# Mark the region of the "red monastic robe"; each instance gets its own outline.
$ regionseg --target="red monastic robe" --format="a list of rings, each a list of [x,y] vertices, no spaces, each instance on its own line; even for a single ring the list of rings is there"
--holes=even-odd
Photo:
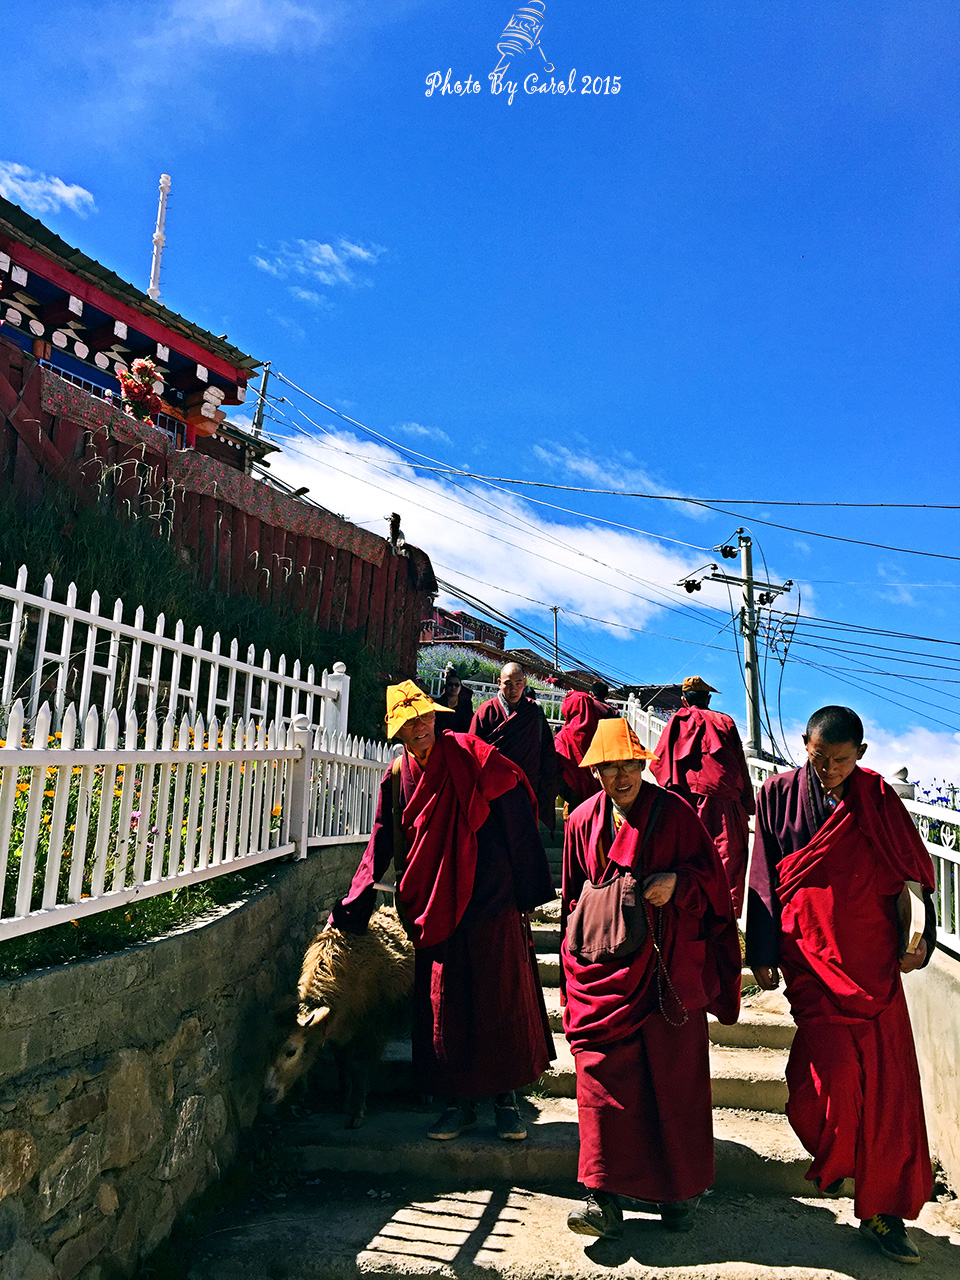
[[[469,735],[440,732],[424,769],[405,751],[401,771],[402,826],[408,851],[397,894],[414,932],[415,958],[413,1060],[423,1091],[446,1097],[486,1096],[520,1088],[539,1078],[554,1055],[530,928],[525,913],[554,896],[548,863],[537,830],[530,789],[519,769],[493,748]],[[331,922],[346,932],[363,932],[376,904],[375,883],[383,878],[394,856],[392,777],[388,769],[381,786],[373,832],[347,895],[333,910]]]
[[[564,925],[587,880],[598,882],[606,859],[632,869],[641,881],[654,872],[673,871],[678,876],[674,896],[664,908],[649,910],[664,965],[661,969],[650,933],[637,954],[624,960],[587,964],[570,955],[564,939],[561,948],[565,990],[564,1027],[575,1057],[580,1135],[579,1176],[584,1185],[655,1202],[671,1202],[695,1197],[714,1182],[711,1090],[706,1010],[727,1022],[735,1022],[739,1012],[740,946],[725,874],[715,847],[692,809],[683,801],[645,782],[616,837],[612,836],[612,802],[603,792],[578,807],[568,819],[564,852],[562,918]],[[642,854],[639,846],[653,799],[659,793],[663,804]]]
[[[722,713],[691,706],[678,709],[666,725],[655,750],[657,759],[650,764],[650,771],[662,787],[676,792],[693,805],[716,845],[727,872],[736,915],[741,913],[744,897],[749,833],[748,818],[755,810],[754,794],[739,734],[732,718]]]
[[[595,734],[600,719],[617,717],[616,711],[591,695],[583,692],[573,691],[566,695],[561,706],[561,713],[565,722],[554,739],[561,779],[573,798],[572,803],[578,804],[596,794],[601,787],[590,770],[580,768],[580,763]]]
[[[849,777],[843,799],[830,814],[823,806],[818,781],[809,766],[768,779],[760,793],[747,929],[747,961],[754,966],[782,967],[788,999],[798,1028],[787,1067],[789,1121],[814,1159],[806,1176],[826,1186],[840,1178],[855,1178],[855,1211],[861,1219],[881,1212],[914,1219],[931,1193],[932,1179],[916,1056],[899,968],[900,947],[896,901],[908,878],[932,891],[934,876],[931,860],[902,802],[877,774],[857,767]],[[932,928],[927,927],[928,952],[933,950]]]
[[[526,696],[521,697],[516,707],[510,710],[502,698],[495,696],[481,704],[474,715],[469,732],[495,747],[522,769],[535,795],[539,819],[552,831],[556,822],[556,756],[553,734],[541,708]]]

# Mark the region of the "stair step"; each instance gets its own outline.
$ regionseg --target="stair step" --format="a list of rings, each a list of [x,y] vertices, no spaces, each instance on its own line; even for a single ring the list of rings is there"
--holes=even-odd
[[[788,1015],[771,1014],[763,1010],[756,1010],[746,1003],[741,1010],[739,1022],[730,1026],[719,1023],[713,1016],[708,1016],[708,1029],[711,1043],[732,1048],[788,1050],[791,1046],[795,1031],[795,1025]],[[560,1034],[563,1029],[559,987],[544,987],[544,997],[551,1030]]]
[[[438,1112],[428,1109],[372,1109],[362,1129],[345,1129],[343,1115],[324,1113],[288,1119],[278,1126],[272,1151],[281,1167],[309,1175],[324,1170],[378,1174],[406,1174],[476,1183],[499,1178],[519,1184],[533,1180],[576,1179],[579,1144],[576,1105],[572,1098],[546,1098],[521,1104],[529,1135],[524,1142],[504,1142],[497,1137],[490,1108],[481,1108],[478,1126],[447,1143],[428,1140],[426,1131]],[[801,1194],[810,1189],[803,1176],[810,1162],[782,1115],[766,1115],[753,1111],[714,1109],[717,1188],[757,1194]]]
[[[541,983],[544,987],[558,987],[560,982],[560,961],[558,952],[545,950],[541,944],[537,943],[536,957],[540,975]]]
[[[559,952],[560,942],[560,933],[558,925],[549,921],[531,921],[531,930],[535,946],[538,953],[555,955]]]

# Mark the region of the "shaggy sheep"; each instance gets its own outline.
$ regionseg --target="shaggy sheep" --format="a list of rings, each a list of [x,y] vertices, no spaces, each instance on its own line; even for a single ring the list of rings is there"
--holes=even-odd
[[[358,1128],[363,1122],[368,1089],[387,1040],[410,1029],[415,953],[393,908],[380,908],[370,919],[368,930],[364,935],[348,935],[335,928],[327,928],[317,935],[305,953],[298,989],[299,1003],[289,1000],[289,1031],[267,1072],[262,1091],[264,1110],[272,1110],[311,1068],[323,1044],[329,1044],[337,1061],[342,1105],[348,1116],[347,1127]]]

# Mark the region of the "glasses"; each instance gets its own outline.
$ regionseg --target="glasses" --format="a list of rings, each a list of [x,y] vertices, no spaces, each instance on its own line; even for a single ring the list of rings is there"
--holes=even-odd
[[[630,774],[640,771],[643,767],[643,761],[639,759],[630,759],[620,762],[605,764],[599,766],[597,771],[600,777],[607,779],[612,778],[620,771]]]

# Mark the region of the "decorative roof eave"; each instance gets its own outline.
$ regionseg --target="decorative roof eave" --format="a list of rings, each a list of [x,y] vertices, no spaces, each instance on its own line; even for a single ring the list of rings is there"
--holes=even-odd
[[[157,302],[78,249],[69,245],[37,219],[0,196],[0,236],[25,247],[147,320],[201,349],[204,355],[214,357],[233,370],[245,370],[249,376],[262,363],[224,340],[210,333]],[[43,271],[34,265],[40,275]],[[136,328],[136,320],[130,321]]]

